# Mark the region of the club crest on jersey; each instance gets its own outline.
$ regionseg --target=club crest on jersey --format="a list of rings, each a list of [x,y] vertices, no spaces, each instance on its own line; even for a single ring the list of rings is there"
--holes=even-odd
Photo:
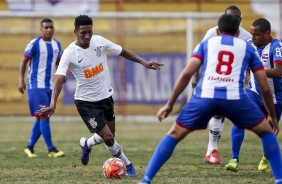
[[[269,55],[267,54],[262,54],[261,58],[263,62],[264,62],[268,61]]]
[[[91,127],[95,129],[97,126],[97,121],[96,123],[95,118],[90,118],[89,121],[88,121],[91,126]]]
[[[95,49],[94,49],[96,53],[97,58],[98,57],[101,57],[102,53],[101,48],[104,46],[99,46]]]

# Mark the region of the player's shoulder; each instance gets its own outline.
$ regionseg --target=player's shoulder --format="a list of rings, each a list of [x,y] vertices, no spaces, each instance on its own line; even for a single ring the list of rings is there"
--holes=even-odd
[[[67,54],[71,53],[74,53],[76,49],[78,46],[76,46],[75,42],[73,42],[69,44],[64,50],[64,54],[69,53]]]
[[[271,45],[282,47],[282,44],[280,40],[278,39],[273,38],[271,41]]]
[[[60,41],[54,38],[52,38],[52,40],[59,44],[61,44]]]
[[[100,35],[92,35],[91,40],[91,41],[95,40],[93,41],[102,41],[106,39],[102,36]]]
[[[34,44],[39,42],[42,38],[39,36],[36,37],[31,40],[30,40],[29,44]]]
[[[213,27],[207,30],[207,31],[203,39],[204,40],[206,40],[212,37],[217,36],[218,36],[218,32],[217,31],[218,27],[216,26],[214,27]]]
[[[247,31],[247,30],[240,26],[239,29],[239,33],[238,38],[245,40],[247,40],[251,39],[251,33]]]

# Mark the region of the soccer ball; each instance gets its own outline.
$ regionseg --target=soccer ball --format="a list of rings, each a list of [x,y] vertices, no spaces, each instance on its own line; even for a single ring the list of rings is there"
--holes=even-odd
[[[108,179],[121,179],[124,175],[125,177],[126,171],[126,166],[124,162],[121,159],[117,158],[111,158],[105,161],[103,167],[103,171],[102,169],[104,176]]]

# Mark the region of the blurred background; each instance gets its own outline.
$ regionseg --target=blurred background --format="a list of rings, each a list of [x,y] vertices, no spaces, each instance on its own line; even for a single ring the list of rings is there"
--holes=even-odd
[[[26,44],[40,34],[40,20],[44,17],[49,17],[54,20],[55,30],[54,38],[61,42],[64,49],[76,38],[73,32],[74,18],[81,14],[86,14],[92,17],[94,21],[93,32],[106,38],[124,47],[133,51],[148,60],[155,60],[166,65],[159,71],[147,71],[144,67],[124,60],[120,57],[109,56],[108,64],[110,68],[112,85],[114,89],[114,99],[116,103],[116,110],[119,115],[155,115],[159,107],[167,101],[177,76],[185,65],[188,58],[196,44],[201,41],[209,28],[216,26],[218,18],[228,6],[235,5],[241,9],[243,19],[241,26],[250,31],[251,24],[256,18],[264,17],[272,23],[272,36],[281,40],[281,10],[282,0],[155,0],[27,0],[0,0],[0,31],[1,35],[0,44],[0,116],[16,116],[29,115],[26,94],[22,95],[17,89],[20,63]],[[68,80],[61,94],[57,109],[56,115],[78,115],[73,102],[73,95],[75,88],[75,82],[72,75],[68,75]],[[185,103],[191,94],[192,89],[190,85],[178,99],[175,113]]]

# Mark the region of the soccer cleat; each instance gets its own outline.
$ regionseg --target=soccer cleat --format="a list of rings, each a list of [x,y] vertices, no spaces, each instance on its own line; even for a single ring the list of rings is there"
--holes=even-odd
[[[89,147],[88,149],[87,142],[87,138],[83,137],[80,140],[81,152],[81,156],[80,158],[83,165],[87,165],[89,161],[89,158],[91,153],[91,149]]]
[[[48,157],[53,158],[63,157],[64,156],[64,152],[62,151],[57,150],[57,148],[55,147],[51,149],[50,148],[48,155]]]
[[[264,171],[270,167],[270,164],[268,160],[263,156],[263,157],[258,166],[258,170],[260,171]]]
[[[126,175],[130,177],[136,177],[137,176],[133,165],[131,162],[130,164],[126,166]]]
[[[34,149],[32,147],[28,147],[24,149],[24,153],[30,158],[33,158],[38,156],[34,153]]]
[[[205,156],[204,158],[204,162],[210,164],[220,164],[220,158],[218,153],[216,149],[213,149],[210,154]]]
[[[231,159],[227,165],[225,167],[226,169],[232,171],[233,172],[237,172],[239,170],[238,165],[238,160],[236,159]]]

